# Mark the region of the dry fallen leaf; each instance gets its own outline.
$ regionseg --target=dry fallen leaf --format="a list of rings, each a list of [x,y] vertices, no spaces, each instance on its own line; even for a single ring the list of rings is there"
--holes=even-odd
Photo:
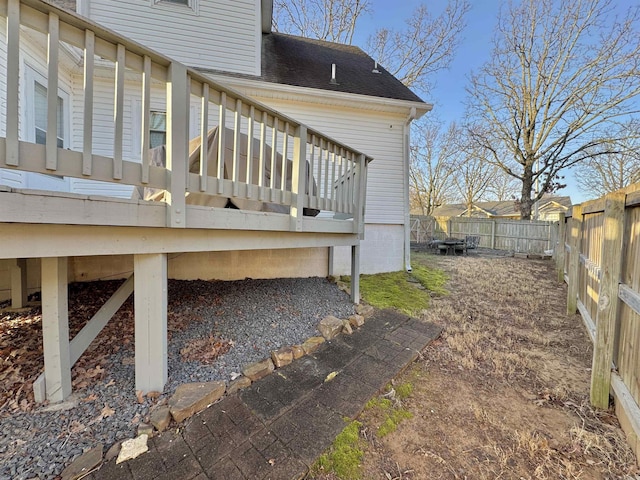
[[[157,391],[152,391],[146,394],[147,398],[152,399],[150,400],[155,400],[160,397],[162,393]]]
[[[111,416],[115,414],[115,410],[111,409],[105,402],[105,405],[103,409],[101,410],[101,414],[102,418],[110,417]]]
[[[145,403],[144,402],[144,395],[142,391],[141,390],[137,390],[136,393],[137,400],[139,404]]]
[[[96,400],[97,400],[98,396],[94,393],[82,399],[83,402],[92,402]]]
[[[116,380],[112,379],[107,383],[106,382],[105,387],[109,387],[115,385],[115,381]]]
[[[332,371],[334,372],[329,373],[326,377],[324,381],[325,383],[330,381],[334,379],[338,374],[338,372],[336,371]]]
[[[73,434],[82,432],[86,429],[85,425],[75,420],[70,423],[69,428],[69,432]]]

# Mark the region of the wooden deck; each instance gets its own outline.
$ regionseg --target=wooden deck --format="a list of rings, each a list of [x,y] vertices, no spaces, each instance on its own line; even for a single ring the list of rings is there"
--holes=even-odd
[[[6,75],[0,139],[0,168],[13,171],[93,180],[164,192],[163,202],[0,187],[0,258],[11,261],[12,306],[21,307],[26,298],[26,258],[41,258],[45,373],[34,387],[37,398],[61,401],[71,393],[71,367],[134,288],[135,292],[136,364],[136,390],[162,390],[167,379],[167,255],[171,253],[344,246],[352,247],[352,301],[358,302],[359,245],[364,229],[367,166],[371,158],[261,104],[239,94],[190,69],[66,11],[36,0],[0,0],[0,15],[7,24],[6,50],[0,53]],[[24,54],[39,55],[47,68],[47,132],[58,132],[57,102],[63,50],[80,58],[82,93],[74,98],[73,124],[83,129],[74,142],[60,149],[55,135],[47,135],[44,145],[25,140],[21,84]],[[76,338],[69,341],[67,302],[68,256],[123,255],[134,256],[134,276],[123,291],[89,322]],[[111,155],[96,155],[96,93],[99,88],[97,70],[113,69],[113,116],[107,119],[113,130],[113,146]],[[140,148],[136,160],[124,159],[125,131],[132,129],[125,115],[125,94],[133,79],[138,79],[136,89],[140,97]],[[149,140],[151,104],[158,101],[158,84],[167,115],[165,165],[151,165]],[[280,212],[209,207],[207,200],[277,206]],[[190,147],[188,107],[197,109],[199,138],[197,151]],[[208,143],[212,127],[232,135],[220,135],[213,146]],[[305,208],[323,211],[318,218],[303,215]],[[189,203],[198,194],[200,205]]]

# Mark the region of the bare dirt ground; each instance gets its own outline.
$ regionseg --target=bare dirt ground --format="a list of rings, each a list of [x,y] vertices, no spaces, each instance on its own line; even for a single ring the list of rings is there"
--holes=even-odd
[[[423,353],[423,358],[395,381],[396,385],[411,383],[414,391],[405,400],[395,401],[412,414],[412,418],[400,422],[396,431],[381,438],[376,433],[382,418],[378,409],[368,408],[360,418],[364,449],[362,479],[636,479],[639,471],[615,416],[611,412],[593,411],[588,404],[592,346],[579,316],[566,316],[566,287],[556,282],[552,261],[509,258],[489,258],[482,256],[446,257],[414,253],[413,262],[442,269],[449,275],[448,295],[435,297],[421,317],[444,327],[443,335]]]

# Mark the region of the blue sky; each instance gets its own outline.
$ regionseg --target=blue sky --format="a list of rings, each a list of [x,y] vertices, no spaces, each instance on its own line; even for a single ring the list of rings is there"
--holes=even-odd
[[[445,122],[455,121],[461,123],[464,118],[464,103],[466,95],[465,87],[471,70],[476,70],[488,59],[491,49],[491,42],[500,4],[500,0],[471,0],[472,7],[467,17],[467,26],[463,34],[463,38],[450,69],[439,74],[435,79],[436,86],[429,96],[423,96],[424,101],[434,104],[432,115]],[[374,12],[370,15],[365,15],[358,26],[359,34],[354,43],[364,47],[369,34],[382,27],[393,28],[402,28],[405,20],[422,1],[416,0],[371,0]],[[558,193],[562,195],[570,195],[574,204],[587,200],[590,196],[585,196],[576,186],[570,171],[565,173],[565,182],[569,185]],[[446,7],[446,0],[429,0],[427,4],[435,16]]]

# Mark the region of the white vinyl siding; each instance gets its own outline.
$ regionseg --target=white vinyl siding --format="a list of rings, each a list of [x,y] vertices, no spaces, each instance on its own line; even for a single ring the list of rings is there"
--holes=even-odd
[[[404,224],[404,214],[403,125],[404,117],[379,112],[337,107],[328,105],[306,104],[256,97],[257,100],[309,126],[374,158],[368,169],[366,213],[365,221],[369,223],[388,224]]]
[[[162,54],[177,60],[189,66],[255,75],[260,74],[260,0],[200,0],[197,11],[188,6],[167,2],[151,2],[147,0],[85,0],[82,11],[93,20]]]

